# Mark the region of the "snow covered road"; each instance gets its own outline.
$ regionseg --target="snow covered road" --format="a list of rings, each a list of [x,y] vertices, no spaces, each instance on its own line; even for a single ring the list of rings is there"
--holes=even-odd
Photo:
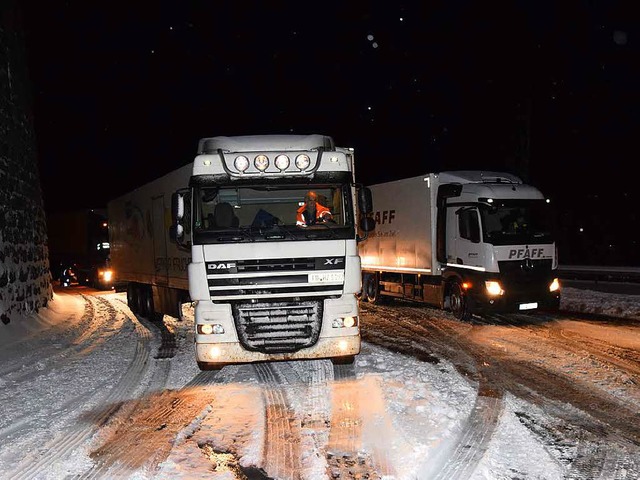
[[[363,350],[353,367],[333,366],[330,361],[320,360],[229,366],[218,372],[199,372],[193,357],[193,311],[186,305],[184,322],[166,316],[162,324],[149,322],[130,313],[124,293],[102,293],[82,288],[58,292],[42,314],[0,330],[0,478],[32,479],[103,478],[161,479],[224,478],[328,479],[332,478],[409,479],[635,479],[640,477],[640,331],[637,304],[640,298],[566,289],[563,301],[566,309],[617,313],[617,318],[576,314],[495,316],[463,323],[444,312],[405,303],[382,306],[362,303]]]

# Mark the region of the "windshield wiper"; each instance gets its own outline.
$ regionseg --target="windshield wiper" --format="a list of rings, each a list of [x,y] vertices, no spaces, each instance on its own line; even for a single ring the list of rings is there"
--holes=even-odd
[[[295,234],[288,229],[284,228],[278,224],[274,224],[270,226],[265,228],[260,228],[260,234],[264,235],[265,239],[271,240],[284,239],[288,236],[294,239],[297,238]]]
[[[332,227],[326,223],[322,222],[320,223],[316,223],[311,227],[321,226],[327,229],[322,232],[311,230],[310,232],[308,229],[304,237],[309,238],[327,238],[326,232],[328,231],[330,233],[329,237],[338,238],[337,234],[334,232]]]
[[[250,230],[245,227],[230,227],[224,230],[215,232],[218,241],[230,241],[239,242],[247,240],[254,243],[255,239]]]

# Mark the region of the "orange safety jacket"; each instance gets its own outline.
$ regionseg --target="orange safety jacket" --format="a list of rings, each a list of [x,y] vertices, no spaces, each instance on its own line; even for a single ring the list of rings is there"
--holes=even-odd
[[[326,215],[331,215],[330,209],[316,202],[316,220],[320,219]],[[304,217],[303,213],[307,207],[306,203],[297,209],[296,225],[306,225],[307,223]]]

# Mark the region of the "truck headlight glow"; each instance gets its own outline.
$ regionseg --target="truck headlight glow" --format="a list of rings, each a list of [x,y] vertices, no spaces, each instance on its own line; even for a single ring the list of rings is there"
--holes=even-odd
[[[488,294],[492,296],[499,296],[504,294],[504,291],[501,286],[499,282],[495,281],[485,281],[485,286]]]
[[[234,165],[237,170],[241,172],[242,172],[246,171],[249,166],[249,161],[247,157],[242,155],[239,155],[234,161]]]
[[[343,318],[342,317],[334,319],[332,322],[332,327],[335,328],[349,328],[353,327],[357,325],[357,317],[352,316],[348,316]]]
[[[99,273],[102,277],[105,282],[109,282],[112,281],[113,275],[113,271],[109,270],[104,270],[106,271],[100,271]]]
[[[288,168],[290,164],[290,160],[288,156],[283,154],[279,155],[275,158],[275,164],[278,169],[282,171]]]
[[[552,292],[558,291],[560,288],[560,283],[558,279],[559,278],[554,278],[550,285],[549,286],[549,291]]]
[[[203,325],[198,325],[197,329],[199,334],[209,335],[212,334],[224,334],[225,332],[224,327],[219,324],[201,324]]]
[[[259,155],[254,158],[254,165],[258,170],[263,172],[264,171],[268,168],[269,164],[269,160],[267,156],[262,154]]]
[[[298,154],[300,155],[296,156],[295,163],[296,167],[301,170],[304,170],[309,167],[310,163],[310,158],[308,155],[304,154]]]

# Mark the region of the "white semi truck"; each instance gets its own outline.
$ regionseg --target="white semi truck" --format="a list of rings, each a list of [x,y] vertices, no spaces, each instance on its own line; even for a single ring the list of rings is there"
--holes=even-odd
[[[128,279],[128,301],[133,311],[148,315],[161,313],[178,316],[182,302],[195,303],[195,356],[200,369],[216,369],[228,364],[273,360],[329,358],[336,363],[351,363],[361,348],[357,295],[361,292],[361,266],[357,244],[373,226],[370,190],[355,184],[353,149],[336,147],[331,136],[315,135],[269,135],[201,138],[194,162],[112,202],[109,209],[112,260],[120,279]],[[319,204],[314,215],[312,205],[304,202],[312,190]]]
[[[450,171],[423,175],[369,186],[375,207],[375,232],[359,246],[363,272],[363,300],[374,303],[399,298],[421,302],[451,311],[457,318],[467,320],[473,313],[528,311],[540,309],[557,310],[560,302],[560,286],[557,273],[558,263],[557,251],[553,235],[551,207],[541,192],[512,174],[486,171]]]

